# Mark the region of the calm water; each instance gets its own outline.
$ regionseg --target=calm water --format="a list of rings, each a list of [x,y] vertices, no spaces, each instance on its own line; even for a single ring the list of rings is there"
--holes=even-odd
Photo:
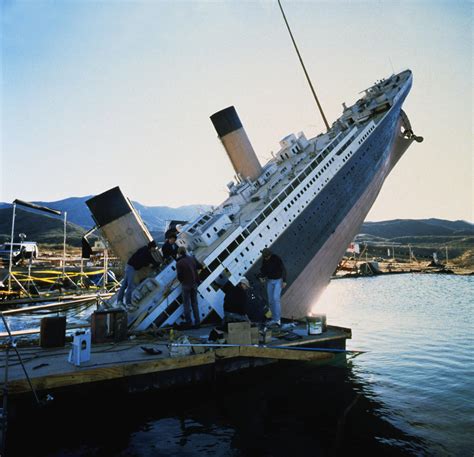
[[[204,385],[169,392],[126,395],[111,390],[91,397],[82,392],[64,402],[60,396],[46,410],[18,416],[11,424],[9,439],[10,455],[99,456],[113,455],[126,456],[234,456],[345,455],[360,452],[366,455],[472,456],[474,451],[473,277],[410,274],[360,279],[334,280],[314,311],[327,313],[328,323],[353,328],[353,337],[347,348],[368,351],[347,361],[339,360],[331,367],[289,363],[222,379],[215,385]]]

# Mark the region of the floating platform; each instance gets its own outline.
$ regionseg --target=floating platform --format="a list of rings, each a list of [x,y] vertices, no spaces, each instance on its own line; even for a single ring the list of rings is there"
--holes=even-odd
[[[215,379],[217,374],[233,372],[256,367],[284,360],[329,362],[337,355],[331,351],[295,350],[297,348],[312,348],[345,349],[347,339],[351,339],[351,329],[327,325],[327,331],[317,335],[308,335],[305,325],[301,324],[290,330],[302,338],[295,341],[289,341],[275,336],[267,345],[245,345],[229,347],[206,347],[198,344],[206,342],[212,327],[203,327],[179,333],[188,337],[193,346],[191,355],[171,356],[169,338],[166,333],[163,337],[141,336],[134,339],[115,343],[93,344],[91,350],[91,359],[77,367],[68,362],[69,347],[48,349],[38,347],[18,348],[33,386],[40,396],[52,393],[58,389],[64,390],[91,387],[97,383],[120,382],[129,392],[183,385],[196,381]],[[14,350],[9,350],[8,391],[9,398],[31,394],[29,385]],[[150,347],[161,350],[161,354],[153,355],[147,354],[141,347]],[[5,352],[3,349],[0,359],[0,366],[5,370]]]

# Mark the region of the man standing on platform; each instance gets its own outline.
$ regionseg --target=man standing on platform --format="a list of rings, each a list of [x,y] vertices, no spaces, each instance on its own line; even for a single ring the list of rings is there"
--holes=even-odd
[[[286,269],[280,257],[273,253],[267,248],[262,249],[262,265],[260,271],[259,278],[263,283],[266,279],[267,287],[267,293],[269,305],[272,313],[272,317],[271,324],[281,325],[281,291],[286,285]]]
[[[184,314],[187,326],[192,326],[193,324],[191,317],[191,308],[194,316],[194,325],[199,328],[200,320],[197,296],[197,290],[199,283],[198,269],[202,268],[201,266],[194,256],[187,255],[185,247],[179,247],[177,253],[177,260],[176,265],[177,277],[181,284],[182,290],[182,297],[184,310]]]
[[[160,263],[153,257],[152,253],[158,250],[156,243],[153,239],[147,245],[140,248],[132,255],[128,261],[125,269],[123,281],[117,297],[117,306],[123,306],[124,304],[123,299],[125,294],[125,305],[132,306],[132,293],[136,286],[134,280],[136,272],[142,268],[153,264],[155,267],[159,267]]]

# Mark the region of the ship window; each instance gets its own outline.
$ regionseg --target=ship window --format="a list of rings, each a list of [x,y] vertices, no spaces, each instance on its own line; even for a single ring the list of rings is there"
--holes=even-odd
[[[263,213],[265,217],[266,217],[271,214],[272,211],[271,208],[267,208],[264,212],[265,213]]]
[[[245,238],[243,235],[239,235],[236,240],[238,244],[239,244],[243,242]]]
[[[254,231],[257,227],[258,226],[257,222],[253,222],[248,228],[248,229],[250,232]]]
[[[256,222],[258,224],[259,224],[266,218],[261,214],[257,217]]]
[[[230,245],[229,245],[227,249],[232,252],[232,251],[236,250],[235,249],[238,245],[237,241],[232,242]]]
[[[160,326],[164,323],[169,316],[168,315],[166,312],[163,312],[156,320],[155,318],[154,324],[159,327]]]
[[[211,273],[210,269],[206,267],[200,271],[199,278],[202,280],[200,281],[204,281]]]
[[[262,238],[263,237],[261,233],[259,233],[259,237]]]
[[[218,259],[221,263],[222,262],[229,256],[229,252],[226,251],[228,250],[224,250],[218,257]]]
[[[211,238],[211,235],[208,233],[205,235],[209,238]]]
[[[218,267],[219,263],[218,259],[215,259],[209,266],[209,268],[211,271],[216,269]]]
[[[266,227],[269,231],[270,230],[270,226],[268,225],[266,225]]]
[[[245,249],[248,253],[249,251],[249,247],[245,247]]]
[[[252,240],[251,245],[254,246],[255,246],[255,244]]]
[[[177,299],[176,300],[172,302],[170,306],[166,309],[166,314],[167,312],[168,316],[170,315],[178,309],[181,303],[181,300]]]

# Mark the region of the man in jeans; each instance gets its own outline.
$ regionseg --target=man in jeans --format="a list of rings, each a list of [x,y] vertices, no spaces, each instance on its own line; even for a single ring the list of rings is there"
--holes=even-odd
[[[187,255],[185,247],[179,247],[177,253],[176,269],[177,273],[177,277],[181,284],[182,290],[182,296],[186,326],[192,326],[193,324],[191,317],[191,307],[194,315],[194,325],[199,328],[200,320],[197,298],[197,290],[199,283],[198,269],[202,267],[199,263],[193,256]]]
[[[136,286],[134,281],[135,273],[142,268],[151,264],[159,268],[160,263],[156,261],[152,254],[152,253],[158,249],[155,241],[151,240],[147,245],[140,248],[132,255],[128,261],[125,269],[123,281],[117,297],[117,305],[122,306],[124,305],[123,301],[124,295],[128,306],[132,306],[132,293]]]
[[[264,248],[262,251],[262,258],[263,258],[259,276],[262,282],[266,280],[267,284],[267,292],[268,300],[272,314],[271,324],[281,325],[281,291],[286,285],[286,269],[280,257],[272,253],[270,249]]]

